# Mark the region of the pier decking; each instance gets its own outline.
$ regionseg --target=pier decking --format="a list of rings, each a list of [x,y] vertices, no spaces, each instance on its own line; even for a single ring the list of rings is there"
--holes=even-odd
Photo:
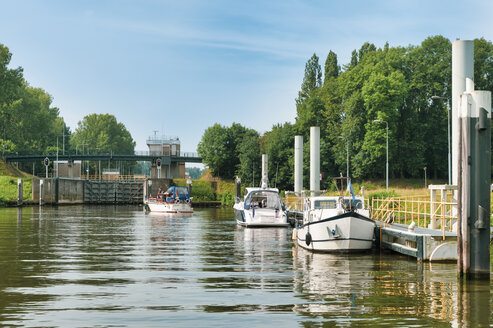
[[[445,231],[445,237],[444,239],[442,230],[438,229],[432,229],[420,227],[416,227],[411,231],[407,225],[397,223],[389,225],[380,221],[376,221],[376,227],[375,231],[377,247],[385,248],[425,261],[457,261],[457,235],[455,232]]]

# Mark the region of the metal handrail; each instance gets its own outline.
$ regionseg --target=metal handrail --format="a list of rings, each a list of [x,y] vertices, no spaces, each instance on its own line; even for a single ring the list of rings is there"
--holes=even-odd
[[[96,181],[123,181],[142,182],[149,178],[149,176],[147,175],[119,175],[103,174],[101,175],[81,175],[81,179],[85,180]]]
[[[430,224],[432,228],[439,226],[442,231],[443,239],[445,239],[445,231],[452,231],[454,222],[455,224],[458,217],[454,214],[457,213],[457,203],[445,200],[438,200],[433,202],[429,200],[406,198],[373,198],[371,206],[371,219],[382,222],[384,225],[396,223],[402,223],[407,225],[413,222],[419,227],[428,228]]]

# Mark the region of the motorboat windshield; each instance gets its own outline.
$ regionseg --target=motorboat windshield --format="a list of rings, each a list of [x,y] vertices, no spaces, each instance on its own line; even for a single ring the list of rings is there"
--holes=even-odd
[[[168,188],[168,189],[165,194],[166,194],[171,198],[178,198],[181,200],[186,200],[190,198],[187,187],[171,186],[173,187]]]
[[[259,191],[254,191],[249,194],[245,200],[244,205],[244,209],[250,209],[251,205],[257,208],[265,208],[270,209],[279,210],[283,207],[282,200],[280,196],[277,192],[268,190],[257,190]]]

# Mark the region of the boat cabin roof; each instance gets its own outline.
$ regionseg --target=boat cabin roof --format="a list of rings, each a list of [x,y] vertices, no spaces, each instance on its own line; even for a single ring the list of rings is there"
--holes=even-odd
[[[277,188],[268,188],[252,187],[248,187],[246,188],[247,194],[250,194],[251,192],[260,191],[268,191],[275,192],[279,193],[279,189]]]

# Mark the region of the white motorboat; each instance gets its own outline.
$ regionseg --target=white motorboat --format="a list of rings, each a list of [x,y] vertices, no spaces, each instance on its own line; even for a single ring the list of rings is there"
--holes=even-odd
[[[154,213],[179,214],[193,214],[193,211],[191,203],[191,198],[186,187],[182,187],[172,186],[166,192],[162,193],[163,192],[158,193],[156,197],[152,197],[147,201],[146,206],[148,210]]]
[[[237,224],[246,227],[259,227],[274,226],[287,227],[289,224],[286,211],[286,207],[279,194],[279,190],[276,188],[246,188],[246,194],[243,202],[237,201],[233,207]]]
[[[296,230],[296,237],[298,245],[302,247],[313,251],[328,252],[342,252],[367,250],[371,248],[373,243],[375,223],[369,217],[369,210],[364,208],[364,201],[362,197],[315,196],[306,198],[302,224]]]

